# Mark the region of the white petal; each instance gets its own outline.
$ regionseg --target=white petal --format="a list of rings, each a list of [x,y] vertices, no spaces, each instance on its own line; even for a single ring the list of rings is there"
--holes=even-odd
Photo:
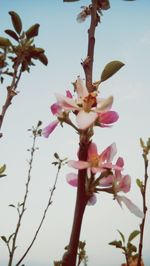
[[[132,213],[138,217],[141,218],[145,217],[144,216],[143,212],[134,204],[131,200],[124,196],[121,196],[117,195],[116,198],[117,200],[121,207],[122,205],[121,203],[123,202],[130,211]]]
[[[60,106],[66,110],[71,110],[73,111],[81,109],[76,105],[75,101],[71,98],[67,97],[64,96],[59,94],[55,94],[57,101],[60,105]]]
[[[105,112],[110,110],[113,102],[113,96],[111,96],[106,99],[97,99],[97,110],[100,112]]]
[[[83,81],[79,76],[76,83],[76,90],[79,98],[83,98],[87,96],[89,95],[87,94],[89,94],[87,89],[83,82]]]
[[[91,112],[86,112],[82,110],[80,111],[79,112],[76,118],[76,121],[79,128],[80,129],[84,130],[91,126],[95,121],[97,118],[97,113]]]

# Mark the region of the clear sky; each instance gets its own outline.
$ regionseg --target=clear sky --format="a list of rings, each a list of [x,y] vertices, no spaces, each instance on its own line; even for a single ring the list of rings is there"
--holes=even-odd
[[[81,62],[86,56],[87,50],[87,32],[89,25],[89,20],[81,24],[76,23],[76,17],[80,10],[80,6],[88,4],[89,0],[82,0],[76,3],[64,3],[60,0],[21,0],[0,0],[0,37],[4,29],[12,27],[8,12],[13,10],[20,14],[26,31],[32,24],[39,23],[40,27],[39,37],[35,40],[36,45],[45,49],[49,61],[48,68],[37,62],[36,67],[32,67],[30,75],[25,73],[19,85],[19,95],[15,97],[4,121],[3,130],[4,136],[1,140],[1,146],[0,163],[7,163],[7,177],[0,180],[0,208],[1,212],[0,227],[0,235],[10,235],[14,230],[17,214],[13,208],[7,207],[11,203],[15,204],[23,198],[28,167],[27,160],[29,156],[27,150],[31,145],[30,133],[26,130],[36,124],[38,120],[42,120],[44,126],[53,120],[49,107],[55,100],[54,93],[58,92],[64,94],[66,89],[73,90],[72,83],[79,75],[84,78]],[[126,64],[115,76],[101,86],[102,97],[114,96],[114,102],[113,109],[119,113],[120,119],[111,129],[96,129],[94,138],[100,151],[115,141],[118,149],[118,155],[124,157],[125,163],[124,173],[130,174],[132,178],[132,188],[128,196],[141,208],[141,197],[135,182],[136,178],[142,178],[144,169],[139,142],[141,136],[145,141],[150,135],[150,125],[149,121],[150,111],[150,76],[149,72],[150,52],[150,0],[139,0],[131,2],[127,2],[120,0],[110,0],[111,6],[110,10],[103,12],[102,22],[96,30],[96,39],[94,69],[94,80],[98,80],[105,64],[113,60],[120,60]],[[50,187],[52,187],[55,178],[56,170],[51,164],[54,152],[58,152],[60,156],[75,159],[78,146],[78,138],[73,130],[66,126],[62,129],[58,127],[49,139],[40,138],[38,143],[39,149],[36,156],[32,174],[32,178],[27,208],[19,237],[15,261],[20,256],[28,245],[39,222],[43,209],[46,205]],[[125,259],[119,251],[107,244],[118,237],[117,228],[127,236],[132,231],[139,228],[140,219],[131,214],[124,207],[123,211],[110,195],[99,195],[97,203],[94,207],[87,207],[84,218],[81,235],[81,240],[86,240],[89,259],[89,266],[120,266]],[[54,260],[59,260],[64,252],[63,248],[68,244],[74,208],[76,190],[66,183],[65,175],[70,171],[69,167],[64,167],[60,176],[55,194],[44,225],[32,250],[25,260],[25,266],[50,266]],[[149,248],[150,244],[150,212],[148,212],[144,242],[144,254],[145,266],[150,266]],[[1,240],[0,245],[0,266],[7,266],[7,250]],[[0,104],[4,103],[6,81],[0,89]],[[149,200],[150,186],[147,195]]]

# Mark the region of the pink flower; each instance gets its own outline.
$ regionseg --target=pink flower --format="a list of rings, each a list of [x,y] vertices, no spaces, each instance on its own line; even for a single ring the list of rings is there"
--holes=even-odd
[[[100,180],[99,185],[100,187],[104,187],[110,189],[112,189],[112,193],[114,194],[115,198],[121,207],[122,207],[122,201],[130,211],[138,217],[143,218],[143,212],[129,199],[127,197],[118,195],[118,192],[122,191],[122,192],[126,193],[130,191],[131,185],[131,177],[128,175],[123,175],[121,174],[121,170],[117,170],[116,168],[114,175],[110,175],[101,179]],[[115,164],[121,167],[125,166],[124,165],[124,162],[122,158],[120,156]]]
[[[57,100],[57,101],[64,110],[76,112],[76,122],[79,129],[84,130],[93,125],[98,118],[99,125],[108,124],[110,119],[110,123],[117,121],[118,117],[118,116],[115,112],[113,113],[109,113],[107,114],[107,118],[105,117],[103,118],[101,114],[110,110],[111,107],[113,102],[113,97],[111,96],[106,99],[99,99],[97,96],[97,92],[88,93],[88,91],[84,84],[82,80],[78,77],[78,78],[75,84],[75,88],[77,95],[77,99],[74,99],[70,97],[57,94],[56,96]],[[102,118],[103,122],[100,121]],[[110,116],[109,120],[108,116]]]
[[[68,175],[67,173],[66,179],[68,183],[69,184],[74,187],[77,187],[78,185],[78,175],[74,173],[69,173]],[[95,205],[96,201],[97,201],[96,196],[94,193],[89,199],[87,204],[90,205]]]
[[[100,180],[99,185],[103,187],[112,187],[114,194],[116,194],[121,191],[123,191],[125,193],[129,192],[131,185],[131,179],[129,175],[122,175],[121,173],[122,167],[123,169],[124,163],[123,158],[119,157],[116,163],[116,166],[120,167],[120,171],[119,169],[115,169],[115,173],[106,177],[104,177],[101,179]]]
[[[68,163],[69,166],[79,170],[84,169],[88,169],[88,173],[90,177],[90,170],[94,174],[98,172],[102,172],[107,170],[105,169],[114,169],[118,170],[122,169],[120,166],[112,164],[112,160],[115,155],[117,151],[116,148],[116,144],[114,143],[108,147],[99,155],[97,151],[97,147],[95,143],[90,143],[88,151],[88,156],[87,161],[78,161],[70,160]]]
[[[47,138],[49,137],[49,136],[55,129],[60,122],[59,118],[62,118],[64,113],[65,113],[64,110],[63,110],[61,105],[57,102],[53,104],[52,104],[50,108],[53,115],[55,115],[57,118],[58,119],[51,122],[51,123],[42,130],[42,135]],[[70,92],[71,91],[66,91],[66,93],[67,97],[71,98],[72,96]]]

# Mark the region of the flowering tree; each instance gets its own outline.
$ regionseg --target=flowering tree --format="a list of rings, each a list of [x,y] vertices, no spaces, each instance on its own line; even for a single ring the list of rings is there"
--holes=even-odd
[[[101,130],[109,128],[115,124],[119,118],[118,113],[113,110],[113,105],[114,97],[110,95],[106,98],[101,97],[101,84],[110,78],[124,66],[122,62],[117,60],[109,62],[102,71],[100,79],[95,82],[93,80],[93,71],[95,40],[95,30],[101,21],[102,13],[110,8],[110,4],[108,0],[92,0],[88,6],[83,6],[81,11],[77,17],[77,22],[84,22],[89,17],[91,21],[88,33],[88,48],[86,57],[81,63],[85,74],[85,78],[77,77],[73,84],[73,90],[66,90],[65,94],[56,94],[56,102],[51,105],[51,111],[55,118],[52,122],[41,130],[41,122],[39,121],[37,125],[30,130],[33,135],[33,144],[30,151],[29,169],[27,179],[25,194],[22,202],[17,205],[10,204],[10,207],[16,208],[18,213],[18,220],[15,231],[8,238],[1,236],[7,247],[9,255],[9,259],[8,266],[12,265],[16,248],[16,243],[21,224],[22,218],[26,209],[26,204],[31,177],[31,173],[34,154],[36,150],[35,142],[37,137],[42,136],[48,138],[53,131],[59,126],[68,125],[75,131],[79,138],[79,147],[77,147],[77,158],[68,158],[67,165],[75,170],[67,174],[66,179],[70,186],[77,187],[77,192],[73,223],[69,243],[61,261],[53,263],[56,265],[67,266],[81,265],[83,258],[86,264],[85,242],[80,241],[80,234],[84,213],[87,205],[94,205],[98,200],[98,194],[105,193],[112,195],[114,200],[122,207],[123,203],[134,215],[142,219],[140,230],[135,230],[131,233],[126,245],[125,236],[119,231],[121,240],[109,243],[124,251],[127,265],[143,265],[142,257],[142,253],[144,229],[147,207],[146,202],[146,188],[148,176],[147,167],[148,169],[149,139],[146,145],[142,139],[141,144],[143,151],[143,155],[145,166],[145,171],[144,182],[138,179],[136,184],[139,186],[143,201],[143,210],[141,211],[129,198],[124,195],[130,191],[131,187],[131,178],[129,174],[124,173],[124,161],[122,157],[115,158],[117,151],[116,143],[109,144],[105,149],[99,152],[96,143],[93,141],[95,126]],[[48,62],[43,49],[35,46],[33,42],[35,37],[38,36],[39,24],[35,24],[26,31],[23,31],[21,18],[15,11],[9,11],[14,29],[15,30],[7,29],[6,34],[16,41],[18,45],[14,45],[9,39],[1,37],[0,39],[1,55],[1,83],[6,75],[12,77],[11,84],[7,86],[7,91],[6,100],[3,105],[0,117],[0,129],[4,121],[5,114],[13,99],[18,93],[17,88],[23,72],[29,72],[31,66],[34,65],[33,60],[39,60],[46,66]],[[58,172],[41,220],[33,238],[27,249],[17,262],[16,266],[20,265],[32,247],[41,228],[49,207],[52,202],[52,196],[55,189],[59,171],[62,165],[66,164],[66,159],[61,159],[57,153],[54,154],[56,161],[52,163],[58,167]],[[139,249],[135,257],[133,254],[137,250],[131,242],[140,233]],[[5,176],[6,167],[4,164],[0,169],[0,178]],[[63,2],[75,2],[80,0],[65,0]],[[13,65],[8,67],[8,60]]]

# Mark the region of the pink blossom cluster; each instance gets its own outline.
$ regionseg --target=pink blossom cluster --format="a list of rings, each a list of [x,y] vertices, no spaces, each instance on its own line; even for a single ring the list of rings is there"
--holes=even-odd
[[[56,96],[57,102],[51,106],[51,110],[52,114],[56,116],[57,119],[52,122],[46,127],[43,130],[43,134],[46,138],[51,134],[58,124],[63,122],[67,122],[70,112],[72,112],[76,117],[76,125],[79,130],[85,130],[92,126],[96,125],[102,127],[109,127],[110,125],[118,120],[118,114],[114,111],[110,111],[113,103],[113,97],[111,96],[105,99],[99,98],[97,91],[89,93],[82,79],[79,76],[75,84],[75,91],[78,97],[74,98],[71,92],[67,91],[65,96],[58,94]]]
[[[114,165],[112,161],[117,152],[116,145],[115,143],[112,144],[103,151],[102,153],[98,154],[97,147],[95,143],[91,142],[89,146],[88,153],[87,161],[83,161],[79,160],[78,161],[70,160],[68,163],[69,166],[74,168],[78,170],[87,169],[87,174],[86,176],[89,186],[88,188],[90,192],[92,191],[88,204],[93,206],[96,202],[96,192],[106,192],[110,193],[114,195],[114,200],[115,198],[121,207],[123,202],[128,209],[138,217],[143,218],[143,214],[140,210],[131,200],[126,197],[122,195],[118,195],[119,191],[120,192],[126,193],[130,191],[131,185],[131,177],[128,175],[123,175],[122,172],[124,164],[123,158],[119,157]],[[78,187],[78,175],[74,173],[69,173],[67,176],[67,182],[74,187]]]

